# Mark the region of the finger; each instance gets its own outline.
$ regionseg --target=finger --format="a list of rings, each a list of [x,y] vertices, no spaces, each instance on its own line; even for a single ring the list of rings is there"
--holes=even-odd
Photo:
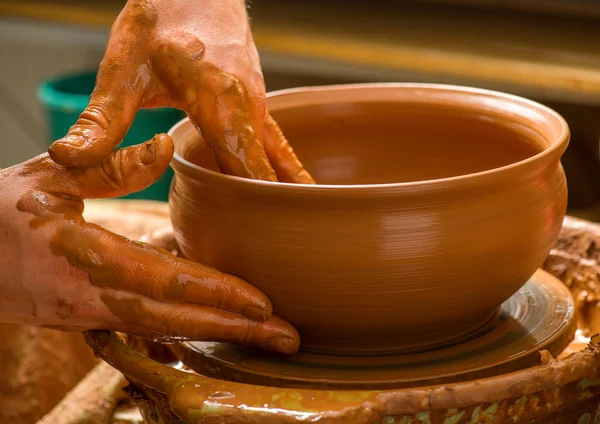
[[[54,142],[48,150],[50,157],[56,162],[64,166],[75,167],[83,167],[97,165],[110,156],[116,147],[120,144],[131,125],[137,111],[141,106],[145,89],[150,79],[150,69],[144,62],[141,51],[133,49],[122,41],[117,41],[112,44],[109,40],[108,53],[100,66],[95,87],[87,107],[65,137]]]
[[[110,198],[123,196],[133,192],[141,191],[158,180],[168,167],[173,155],[174,148],[172,139],[167,134],[161,134],[142,144],[118,150],[105,161],[98,165],[88,168],[71,168],[66,170],[75,180],[76,186],[70,194],[84,198]]]
[[[92,285],[134,292],[162,302],[190,302],[210,306],[243,315],[254,320],[266,320],[272,314],[272,305],[266,296],[256,288],[238,278],[175,256],[169,252],[140,242],[135,242],[93,224],[75,225],[66,223],[59,232],[59,243],[57,247],[70,263],[87,271]]]
[[[200,76],[199,84],[195,90],[187,90],[182,94],[185,96],[186,112],[213,151],[222,172],[232,175],[249,178],[270,181],[276,181],[277,177],[258,138],[252,126],[253,118],[253,110],[250,105],[248,91],[242,82],[235,76],[225,72],[207,62],[202,62],[195,70],[194,75],[190,75],[191,80]]]
[[[144,336],[157,333],[175,339],[181,339],[229,342],[255,346],[265,350],[271,350],[287,354],[293,354],[299,349],[300,340],[297,331],[288,323],[277,317],[273,316],[266,321],[260,322],[254,321],[242,316],[205,306],[186,304],[166,304],[140,296],[110,293],[101,295],[102,300],[116,317],[124,321],[124,325],[121,329],[116,325],[117,331],[130,332],[135,330],[134,326],[138,326],[140,330],[138,334]]]
[[[276,122],[267,111],[266,113],[265,122],[264,148],[268,158],[276,173],[279,181],[292,183],[305,184],[315,184],[315,181],[299,160]]]

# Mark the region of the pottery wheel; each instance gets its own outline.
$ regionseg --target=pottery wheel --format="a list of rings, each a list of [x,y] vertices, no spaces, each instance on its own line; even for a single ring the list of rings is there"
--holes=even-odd
[[[287,358],[227,343],[192,342],[179,344],[174,350],[185,364],[200,374],[216,378],[259,385],[298,388],[303,387],[349,389],[362,388],[379,389],[432,384],[492,376],[540,364],[540,351],[546,350],[556,357],[565,349],[573,338],[576,327],[574,301],[566,285],[541,269],[513,296],[502,305],[493,317],[474,332],[439,349],[409,354],[360,356],[332,356],[303,352]]]

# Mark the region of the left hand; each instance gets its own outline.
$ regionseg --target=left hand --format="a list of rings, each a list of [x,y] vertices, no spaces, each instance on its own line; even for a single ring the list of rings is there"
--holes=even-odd
[[[83,199],[117,197],[143,189],[157,180],[169,164],[173,153],[173,141],[164,133],[143,144],[119,150],[98,166],[86,168],[66,168],[55,163],[45,154],[0,172],[0,322],[31,325],[78,331],[97,329],[111,330],[157,339],[185,339],[238,342],[284,353],[293,353],[299,348],[299,336],[291,325],[272,315],[272,305],[264,294],[243,280],[208,267],[180,258],[165,250],[125,238],[83,220]]]

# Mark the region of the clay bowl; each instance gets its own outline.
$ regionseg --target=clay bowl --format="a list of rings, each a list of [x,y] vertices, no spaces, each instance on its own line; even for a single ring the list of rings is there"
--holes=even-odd
[[[175,174],[170,196],[170,213],[177,241],[185,257],[244,278],[265,292],[273,302],[275,313],[294,324],[301,334],[303,350],[357,354],[427,350],[474,332],[532,276],[547,256],[559,232],[566,209],[567,187],[560,159],[570,139],[567,124],[556,112],[531,101],[501,93],[461,87],[417,84],[367,84],[293,89],[270,94],[267,106],[319,186],[264,182],[233,177],[220,173],[211,152],[187,118],[170,130],[176,146],[172,164]]]

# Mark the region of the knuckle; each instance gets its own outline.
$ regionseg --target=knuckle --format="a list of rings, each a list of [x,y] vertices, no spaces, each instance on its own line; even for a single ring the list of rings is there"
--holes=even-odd
[[[158,300],[175,301],[184,301],[187,289],[190,283],[189,279],[185,275],[181,274],[175,269],[169,269],[167,272],[166,278],[156,279],[154,293]],[[162,282],[166,282],[166,285]]]
[[[230,95],[235,96],[244,97],[246,93],[246,89],[244,85],[237,76],[229,73],[223,73],[220,79],[218,89],[221,93]]]
[[[79,308],[76,302],[70,301],[63,299],[58,299],[57,303],[56,312],[57,316],[62,320],[65,321],[78,318],[80,314]]]
[[[138,0],[131,3],[131,13],[133,18],[137,20],[141,24],[148,25],[153,24],[156,20],[158,16],[156,11],[152,2],[145,0]]]
[[[213,302],[214,306],[213,307],[219,310],[224,310],[227,302],[225,301],[226,295],[220,290],[215,293],[215,297]]]
[[[120,191],[124,190],[126,187],[125,174],[127,158],[123,150],[119,150],[101,164],[102,172],[99,174],[106,184],[108,186],[115,190]]]
[[[82,126],[86,127],[87,126],[94,125],[100,127],[100,129],[107,132],[111,125],[111,121],[106,111],[106,106],[104,101],[96,101],[89,104],[87,108],[82,113],[76,125],[77,127]]]
[[[200,39],[197,35],[187,31],[178,31],[175,33],[170,32],[159,39],[158,46],[159,50],[166,53],[174,59],[179,60],[182,58],[192,61],[198,61],[204,58],[206,50],[205,44]]]
[[[111,36],[124,31],[136,33],[140,31],[140,29],[150,28],[155,25],[158,17],[158,13],[154,4],[151,0],[132,0],[127,2],[127,4],[111,28]]]
[[[254,93],[252,96],[252,100],[255,109],[261,118],[265,115],[267,111],[266,98],[264,91],[260,92],[261,91]]]
[[[176,307],[169,307],[165,313],[162,322],[158,323],[159,328],[158,330],[163,334],[170,337],[177,337],[181,336],[179,329],[179,326],[186,322],[187,322],[187,313],[181,311]]]
[[[253,341],[254,337],[253,325],[252,324],[242,325],[238,336],[238,340],[243,343],[249,343]]]

